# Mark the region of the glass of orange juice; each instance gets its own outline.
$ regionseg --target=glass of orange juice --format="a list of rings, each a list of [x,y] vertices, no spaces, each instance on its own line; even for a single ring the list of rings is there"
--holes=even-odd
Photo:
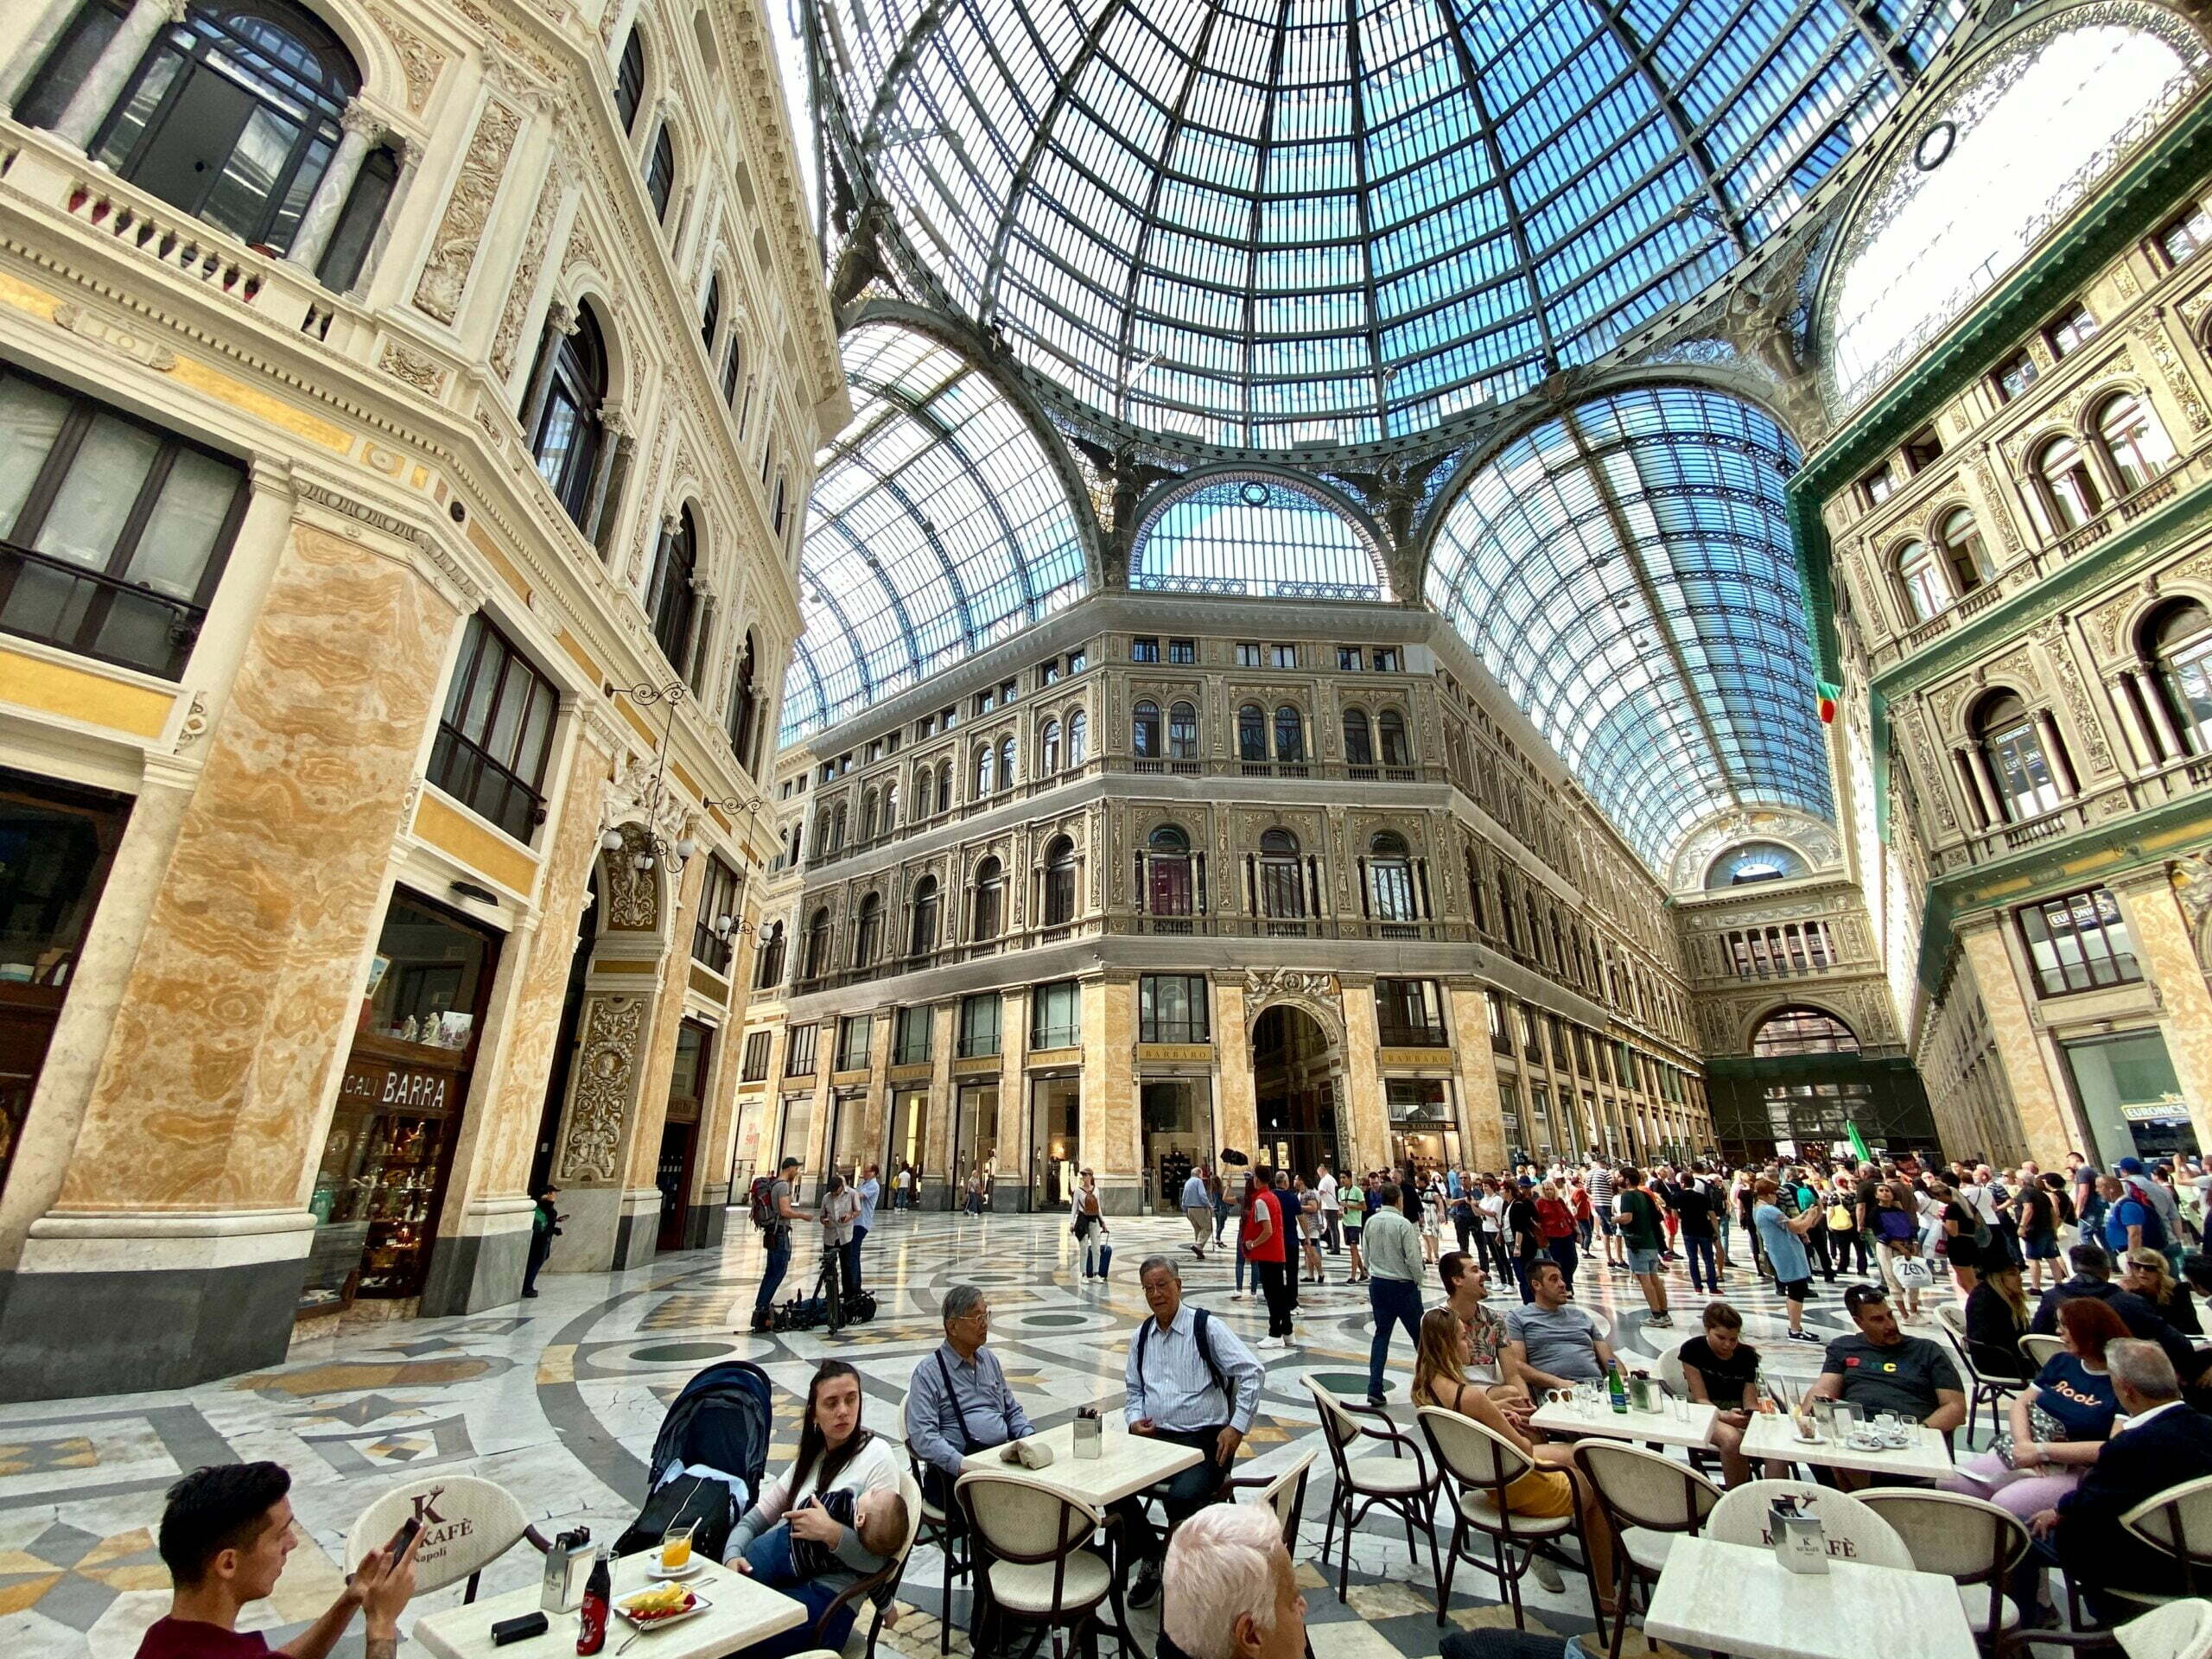
[[[696,1524],[696,1521],[679,1528],[671,1528],[664,1535],[661,1549],[661,1566],[664,1572],[672,1573],[682,1570],[690,1564],[692,1553],[692,1535]]]

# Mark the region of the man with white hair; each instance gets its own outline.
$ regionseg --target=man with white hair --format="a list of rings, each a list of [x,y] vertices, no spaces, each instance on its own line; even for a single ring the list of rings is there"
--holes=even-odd
[[[1305,1600],[1296,1587],[1279,1519],[1270,1505],[1222,1503],[1199,1510],[1178,1529],[1168,1543],[1164,1568],[1160,1659],[1300,1659],[1306,1649]]]

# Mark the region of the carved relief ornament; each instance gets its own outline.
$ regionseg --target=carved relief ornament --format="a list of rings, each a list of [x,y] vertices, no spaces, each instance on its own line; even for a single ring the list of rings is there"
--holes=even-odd
[[[562,1173],[570,1182],[614,1180],[620,1152],[623,1122],[630,1097],[647,1001],[644,997],[620,995],[596,998],[590,1003],[561,1151]]]

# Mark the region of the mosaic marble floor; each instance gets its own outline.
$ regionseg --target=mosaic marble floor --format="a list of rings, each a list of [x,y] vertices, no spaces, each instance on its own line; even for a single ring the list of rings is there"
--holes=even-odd
[[[669,1255],[629,1273],[545,1277],[540,1299],[484,1315],[360,1327],[296,1349],[283,1365],[182,1391],[0,1407],[0,1652],[60,1659],[126,1659],[166,1603],[166,1576],[151,1544],[164,1487],[181,1471],[221,1459],[275,1459],[293,1471],[293,1502],[308,1535],[257,1622],[276,1643],[321,1610],[336,1590],[346,1529],[397,1477],[435,1466],[499,1480],[545,1531],[581,1520],[610,1538],[636,1513],[652,1443],[667,1403],[694,1370],[725,1357],[754,1359],[781,1389],[773,1466],[792,1455],[805,1381],[823,1356],[847,1357],[867,1378],[866,1421],[893,1434],[910,1370],[940,1339],[938,1309],[944,1289],[963,1281],[987,1287],[995,1306],[993,1343],[1033,1420],[1049,1427],[1086,1403],[1118,1408],[1128,1339],[1145,1314],[1135,1265],[1154,1249],[1180,1256],[1186,1294],[1253,1340],[1266,1329],[1260,1304],[1232,1300],[1230,1255],[1191,1262],[1181,1220],[1117,1221],[1115,1274],[1103,1287],[1078,1280],[1074,1245],[1061,1218],[885,1214],[866,1245],[866,1276],[880,1316],[840,1337],[740,1335],[761,1259],[754,1233],[737,1213],[722,1249]],[[1314,1567],[1328,1488],[1325,1449],[1308,1493],[1304,1555],[1316,1659],[1420,1659],[1436,1651],[1433,1580],[1426,1556],[1410,1561],[1403,1532],[1362,1531],[1352,1542],[1353,1584],[1344,1602]],[[1298,1350],[1268,1355],[1268,1382],[1239,1473],[1268,1474],[1321,1441],[1301,1377],[1312,1372],[1342,1394],[1363,1395],[1370,1322],[1363,1286],[1305,1288]],[[1578,1298],[1613,1319],[1617,1347],[1634,1363],[1694,1329],[1697,1299],[1675,1269],[1676,1330],[1647,1332],[1633,1280],[1586,1263]],[[1783,1344],[1779,1304],[1747,1269],[1730,1275],[1731,1295],[1776,1374],[1808,1376],[1821,1350]],[[933,1550],[911,1562],[901,1596],[914,1609],[886,1634],[886,1645],[918,1656],[937,1651],[940,1576]],[[1587,1592],[1572,1573],[1563,1598],[1528,1585],[1533,1622],[1567,1633],[1589,1628]],[[1495,1589],[1487,1575],[1461,1568],[1450,1615],[1460,1627],[1511,1622],[1507,1611],[1458,1586]],[[518,1549],[486,1572],[485,1594],[536,1580],[536,1555]],[[1845,1327],[1839,1287],[1807,1308],[1808,1325],[1827,1334]],[[1402,1413],[1412,1359],[1402,1339],[1392,1357],[1389,1397]],[[457,1603],[457,1586],[415,1603],[415,1612]],[[791,1281],[809,1285],[815,1268],[803,1241]]]

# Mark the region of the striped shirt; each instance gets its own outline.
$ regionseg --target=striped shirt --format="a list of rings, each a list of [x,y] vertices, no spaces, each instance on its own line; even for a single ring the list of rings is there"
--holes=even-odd
[[[1236,1394],[1234,1402],[1224,1398],[1197,1347],[1196,1311],[1187,1303],[1181,1306],[1171,1325],[1163,1332],[1155,1317],[1143,1329],[1143,1367],[1140,1372],[1138,1341],[1133,1336],[1125,1368],[1125,1419],[1130,1425],[1149,1418],[1156,1428],[1193,1433],[1228,1424],[1242,1433],[1249,1430],[1256,1414],[1264,1373],[1255,1356],[1220,1318],[1210,1319],[1207,1337],[1214,1363]]]
[[[1613,1178],[1611,1171],[1600,1166],[1590,1172],[1586,1179],[1586,1190],[1599,1213],[1610,1217],[1613,1195]]]

